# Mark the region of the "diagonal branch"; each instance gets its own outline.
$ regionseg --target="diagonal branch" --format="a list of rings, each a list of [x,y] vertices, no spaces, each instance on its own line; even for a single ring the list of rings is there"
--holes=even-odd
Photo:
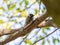
[[[0,36],[7,35],[15,33],[15,32],[20,30],[20,27],[19,29],[15,29],[9,30],[5,29],[1,31],[0,32]],[[45,21],[45,20],[39,24],[36,28],[40,28],[44,27],[49,26],[55,27],[52,23],[51,21]],[[2,34],[2,32],[3,32],[3,33]]]
[[[43,37],[35,42],[34,41],[33,45],[40,41],[41,40],[42,40],[49,36],[58,30],[60,28],[55,29],[53,32],[52,32],[44,37]]]
[[[9,30],[5,29],[1,31],[0,32],[0,36],[7,35],[15,33],[15,32],[20,30],[20,27],[19,29],[15,29]],[[39,24],[36,28],[40,28],[48,26],[53,26],[54,27],[51,21],[45,21],[45,20]],[[2,34],[2,32],[3,32],[3,33]]]
[[[31,31],[35,28],[36,28],[38,24],[39,24],[43,21],[49,16],[46,15],[46,11],[43,15],[37,18],[35,19],[37,20],[35,20],[26,26],[24,27],[22,27],[19,29],[20,30],[10,35],[8,38],[1,42],[3,44],[5,44],[21,36],[23,36],[30,32]]]

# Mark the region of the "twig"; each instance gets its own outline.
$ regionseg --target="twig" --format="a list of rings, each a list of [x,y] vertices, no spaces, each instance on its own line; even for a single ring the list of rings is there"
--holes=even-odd
[[[41,0],[39,0],[39,16],[40,14],[41,4]]]
[[[49,36],[58,30],[60,28],[55,29],[53,32],[52,32],[44,37],[43,37],[35,42],[34,41],[33,45],[37,43],[37,42],[42,40]]]
[[[19,44],[23,44],[21,43],[28,37],[29,33],[28,32],[28,36],[27,34]]]
[[[34,2],[28,7],[27,7],[21,11],[19,12],[25,11],[25,10],[30,8],[30,7],[36,3],[36,1]]]
[[[23,40],[18,44],[21,45],[23,41],[27,38],[27,36],[23,38]]]
[[[30,38],[31,40],[33,38],[39,33],[40,29],[39,29],[37,33],[35,35]]]

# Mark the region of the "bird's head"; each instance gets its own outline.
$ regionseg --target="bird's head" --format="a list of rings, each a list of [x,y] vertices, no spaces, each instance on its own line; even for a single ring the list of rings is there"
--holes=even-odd
[[[29,14],[31,18],[32,17],[35,16],[33,14]]]

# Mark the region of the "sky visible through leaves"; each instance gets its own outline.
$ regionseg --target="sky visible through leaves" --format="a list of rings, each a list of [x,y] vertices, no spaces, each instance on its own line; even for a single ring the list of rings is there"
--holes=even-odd
[[[39,13],[39,6],[37,2],[28,9],[24,10],[25,8],[29,7],[31,4],[34,3],[36,0],[0,0],[0,29],[9,29],[10,30],[10,29],[16,29],[19,28],[24,25],[25,21],[26,18],[31,13],[34,14],[37,18]],[[50,27],[50,30],[47,30],[48,28],[47,29],[43,28],[41,29],[41,31],[39,31],[40,30],[40,28],[39,29],[35,29],[29,35],[25,41],[25,42],[22,42],[22,44],[21,45],[26,45],[26,42],[28,44],[29,43],[29,44],[32,44],[34,41],[38,40],[41,37],[45,36],[45,34],[48,34],[55,29],[53,27]],[[57,32],[55,32],[55,34],[53,34],[45,39],[37,43],[36,45],[40,44],[39,45],[42,44],[42,45],[55,45],[53,43],[55,43],[55,41],[57,40],[58,37],[60,39],[59,36],[56,35],[59,34],[58,30]],[[10,42],[5,45],[19,45],[21,41],[23,40],[23,37],[20,37],[15,40]],[[6,38],[8,37],[5,35],[5,36],[0,37],[0,41],[4,40]],[[43,3],[41,7],[41,9],[43,9]],[[42,14],[42,11],[40,11],[40,14]],[[57,43],[56,45],[59,45],[60,43]],[[55,36],[53,37],[53,35]],[[44,33],[47,32],[47,33]],[[44,31],[44,30],[46,30]],[[52,39],[54,39],[52,40]],[[17,42],[15,43],[15,42]],[[52,42],[54,42],[52,43]],[[42,30],[43,30],[43,31]],[[39,33],[38,32],[39,32]],[[58,33],[57,32],[58,32]],[[35,36],[34,35],[35,35]],[[33,37],[34,36],[34,37]]]

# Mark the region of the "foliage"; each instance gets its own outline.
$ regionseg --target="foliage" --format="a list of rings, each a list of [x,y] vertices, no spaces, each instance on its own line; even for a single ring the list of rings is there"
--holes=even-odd
[[[25,42],[26,44],[31,45],[32,45],[32,42],[30,40],[26,39]]]
[[[5,0],[3,1],[2,5],[0,5],[0,16],[2,16],[2,17],[6,17],[8,20],[7,21],[4,21],[2,19],[0,19],[0,24],[2,24],[2,27],[7,29],[6,29],[11,30],[12,28],[11,27],[16,24],[22,24],[24,20],[24,22],[28,15],[29,15],[29,13],[33,13],[33,14],[36,14],[34,15],[35,16],[37,17],[36,15],[38,15],[39,14],[39,9],[38,9],[39,7],[38,7],[40,3],[39,4],[40,0],[22,0],[22,1],[15,1],[14,3],[12,0]],[[48,35],[48,31],[52,31],[50,30],[50,27],[47,26],[47,27],[44,27],[39,30],[39,31],[34,32],[35,35],[31,37],[35,38],[36,40],[34,40],[34,42],[44,37],[45,35]],[[29,45],[32,45],[33,44],[32,41],[30,41],[32,38],[28,39],[27,38],[23,42]],[[56,44],[56,42],[60,43],[60,40],[55,38],[52,39],[52,42],[53,44]],[[42,40],[41,45],[45,45],[46,42],[50,43],[51,41],[49,39],[48,40],[46,39],[46,42],[45,42],[45,40]],[[45,7],[42,10],[43,13],[45,9]],[[41,33],[39,34],[39,37],[38,34],[41,31]],[[5,7],[4,7],[4,4],[5,4]],[[35,4],[34,2],[36,2]],[[36,4],[38,4],[36,5]],[[32,3],[33,3],[33,4]],[[30,5],[31,5],[31,6]],[[38,5],[38,6],[37,5]],[[30,6],[30,7],[29,6]],[[35,6],[35,7],[34,7]],[[37,7],[37,8],[36,7]],[[33,30],[34,31],[34,30]],[[32,34],[33,34],[33,33]],[[28,36],[27,36],[28,37]],[[35,37],[36,37],[36,38]]]

